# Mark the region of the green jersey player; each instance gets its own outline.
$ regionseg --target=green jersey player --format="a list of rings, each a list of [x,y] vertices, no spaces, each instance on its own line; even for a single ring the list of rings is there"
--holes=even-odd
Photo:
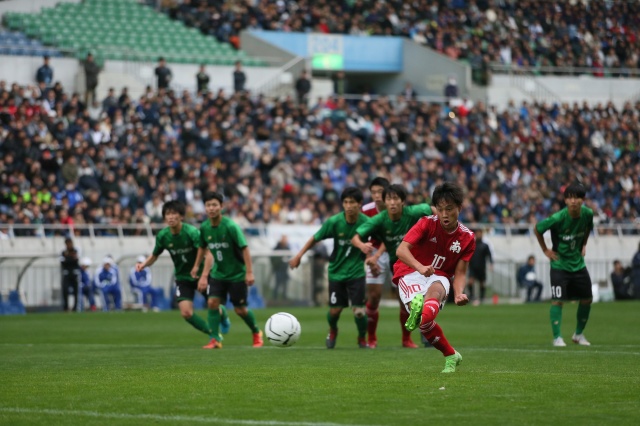
[[[329,262],[329,312],[327,317],[329,324],[329,334],[326,340],[327,349],[334,349],[338,332],[338,321],[343,309],[351,304],[358,331],[358,346],[366,349],[367,318],[365,312],[365,280],[364,255],[352,246],[351,241],[356,229],[367,221],[368,217],[361,212],[363,197],[362,191],[354,187],[348,187],[341,193],[341,199],[344,211],[327,219],[320,229],[308,240],[300,251],[289,263],[292,270],[299,266],[302,256],[318,242],[322,240],[332,238],[334,243],[333,249]]]
[[[545,254],[551,261],[550,277],[552,298],[550,313],[551,325],[554,339],[553,345],[559,347],[566,346],[561,334],[561,327],[563,303],[568,300],[578,300],[577,325],[572,340],[577,344],[586,346],[590,345],[583,333],[589,317],[592,300],[592,283],[584,259],[589,234],[593,229],[593,211],[583,205],[586,192],[583,186],[579,184],[571,184],[564,189],[565,208],[536,224],[535,233],[540,246]],[[552,247],[548,248],[543,236],[546,231],[550,231],[551,235]]]
[[[252,262],[248,245],[241,228],[229,218],[222,215],[223,201],[222,194],[215,192],[207,192],[203,198],[208,219],[201,224],[198,254],[192,272],[193,274],[204,257],[205,259],[204,270],[198,282],[198,290],[207,290],[209,314],[208,313],[209,325],[212,330],[217,330],[221,320],[223,313],[220,309],[229,298],[234,307],[234,311],[240,316],[250,329],[253,335],[253,347],[263,347],[262,332],[257,325],[254,314],[247,306],[248,286],[254,285],[254,276],[252,270]],[[205,348],[211,349],[222,348],[220,336],[216,334]]]
[[[182,221],[185,213],[185,206],[181,202],[173,200],[163,204],[162,215],[167,226],[157,234],[154,248],[152,253],[144,262],[135,264],[138,272],[149,266],[153,265],[164,250],[169,252],[174,265],[174,270],[176,289],[175,297],[182,317],[195,328],[213,337],[212,329],[206,321],[195,313],[193,307],[193,301],[197,287],[197,280],[190,273],[196,259],[200,242],[200,234],[197,228]],[[202,266],[198,264],[196,275],[202,272]]]
[[[358,228],[352,241],[353,245],[367,255],[373,252],[374,248],[370,242],[364,243],[371,237],[382,242],[389,255],[389,260],[392,270],[397,260],[396,250],[406,234],[419,219],[433,214],[433,210],[429,204],[420,204],[412,206],[404,206],[407,195],[406,189],[402,185],[394,184],[384,189],[383,194],[386,209],[373,217],[369,221]],[[416,344],[412,341],[410,333],[404,326],[409,314],[398,298],[400,311],[400,321],[402,333],[402,347],[417,348]],[[378,257],[382,254],[382,250],[378,250],[372,257],[367,259],[367,264],[376,264]]]

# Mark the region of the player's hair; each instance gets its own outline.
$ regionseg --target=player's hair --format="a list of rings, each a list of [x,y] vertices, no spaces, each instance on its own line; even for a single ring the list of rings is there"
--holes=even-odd
[[[179,215],[184,216],[186,211],[185,205],[181,202],[177,200],[172,200],[163,204],[162,211],[162,217],[165,218],[165,215],[170,212],[178,213]]]
[[[356,202],[361,203],[363,200],[363,194],[361,190],[359,188],[355,187],[348,187],[343,190],[343,191],[341,195],[341,201],[343,201],[347,198],[353,198]]]
[[[373,179],[369,185],[369,189],[370,189],[374,186],[381,186],[383,189],[389,187],[390,183],[386,178],[382,177],[377,177]]]
[[[222,194],[218,192],[212,191],[208,191],[204,194],[203,199],[203,203],[207,204],[206,203],[211,200],[217,200],[222,204],[224,198]]]
[[[577,198],[585,198],[586,192],[585,188],[582,184],[576,183],[574,183],[567,186],[564,191],[564,198],[574,197]]]
[[[383,194],[383,200],[386,200],[387,198],[390,194],[394,194],[398,196],[398,198],[400,198],[402,202],[405,202],[407,197],[407,192],[404,186],[403,186],[399,184],[392,184],[390,185],[384,189]]]
[[[437,208],[441,201],[454,203],[457,207],[461,207],[464,199],[464,192],[461,186],[456,183],[452,182],[445,182],[434,189],[432,199],[432,205]]]

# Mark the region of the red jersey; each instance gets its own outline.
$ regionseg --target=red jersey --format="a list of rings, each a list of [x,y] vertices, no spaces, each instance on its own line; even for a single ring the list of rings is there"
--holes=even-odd
[[[369,217],[373,217],[377,215],[380,211],[378,210],[375,202],[371,202],[367,204],[365,204],[362,208],[362,213]],[[381,242],[372,238],[370,238],[370,242],[372,243],[373,247],[377,249],[381,246]]]
[[[465,226],[459,222],[456,230],[451,233],[444,231],[437,215],[432,215],[420,219],[404,236],[403,240],[412,245],[411,253],[421,264],[434,266],[435,274],[446,277],[451,280],[455,273],[455,269],[459,260],[469,261],[474,253],[476,246],[474,233]],[[400,278],[416,271],[398,259],[393,268],[394,272],[393,282],[397,283]]]

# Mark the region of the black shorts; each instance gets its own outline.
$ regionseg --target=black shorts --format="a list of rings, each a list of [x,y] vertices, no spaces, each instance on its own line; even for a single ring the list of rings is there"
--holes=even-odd
[[[475,279],[479,281],[484,282],[486,281],[486,270],[474,269],[469,268],[469,278]]]
[[[593,297],[592,292],[592,283],[586,267],[578,271],[572,272],[551,268],[550,275],[552,300],[571,300],[590,299]]]
[[[343,308],[349,306],[349,300],[353,307],[364,307],[366,302],[365,289],[366,277],[362,277],[354,280],[337,282],[333,281],[329,281],[329,306],[333,308]]]
[[[197,281],[183,280],[176,280],[176,286],[175,297],[177,302],[185,300],[193,301],[195,294],[197,290]]]
[[[207,298],[216,298],[220,299],[222,304],[226,303],[228,294],[230,300],[235,307],[247,306],[248,286],[244,281],[238,282],[222,281],[209,277],[208,281]]]

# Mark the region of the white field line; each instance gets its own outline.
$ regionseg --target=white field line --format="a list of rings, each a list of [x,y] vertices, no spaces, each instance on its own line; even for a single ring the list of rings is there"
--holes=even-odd
[[[180,415],[136,414],[118,413],[106,413],[93,411],[75,410],[42,409],[32,408],[5,407],[0,407],[0,413],[9,414],[44,415],[49,415],[73,417],[87,417],[103,419],[136,420],[146,420],[168,422],[189,422],[232,425],[265,426],[366,426],[364,425],[356,425],[337,423],[315,422],[295,422],[268,420],[254,420],[224,419],[211,417]]]

